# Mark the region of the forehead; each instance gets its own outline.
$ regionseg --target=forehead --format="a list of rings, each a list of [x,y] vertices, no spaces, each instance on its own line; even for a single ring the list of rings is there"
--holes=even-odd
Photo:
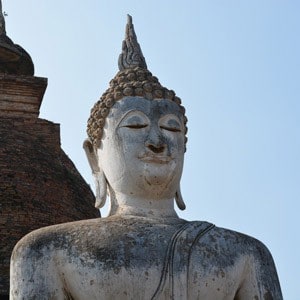
[[[141,97],[126,97],[121,100],[116,102],[111,109],[108,118],[120,119],[120,118],[130,111],[135,111],[133,110],[141,111],[151,119],[154,119],[163,115],[170,114],[174,114],[180,118],[184,117],[182,113],[179,106],[174,102],[166,99],[153,100],[149,100]]]

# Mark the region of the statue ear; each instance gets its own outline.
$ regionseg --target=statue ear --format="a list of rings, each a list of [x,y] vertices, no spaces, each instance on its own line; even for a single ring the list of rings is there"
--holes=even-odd
[[[178,185],[178,188],[175,194],[175,200],[177,205],[180,210],[185,210],[186,206],[182,197],[181,191],[180,189],[180,185]]]
[[[100,167],[99,169],[97,154],[92,143],[90,139],[86,139],[83,144],[83,147],[85,151],[89,164],[92,170],[93,175],[94,174],[100,171]]]
[[[105,205],[107,196],[107,181],[105,177],[104,173],[102,170],[97,173],[94,174],[96,190],[96,198],[95,207],[100,209],[101,208]]]
[[[106,180],[104,172],[99,168],[97,153],[90,139],[86,139],[83,144],[84,149],[90,166],[95,180],[96,196],[95,208],[100,208],[104,206],[106,201],[107,195],[107,180]]]

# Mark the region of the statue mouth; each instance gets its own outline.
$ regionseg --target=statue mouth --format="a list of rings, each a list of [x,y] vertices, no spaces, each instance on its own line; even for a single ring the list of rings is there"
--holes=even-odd
[[[169,163],[172,159],[173,158],[169,156],[153,155],[143,155],[145,156],[141,156],[138,158],[144,162],[149,163],[161,164],[165,164]]]

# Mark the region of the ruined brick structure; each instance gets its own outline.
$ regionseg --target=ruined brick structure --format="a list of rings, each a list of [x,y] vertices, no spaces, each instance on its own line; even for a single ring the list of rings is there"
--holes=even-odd
[[[47,225],[90,218],[99,217],[99,213],[94,207],[94,196],[90,188],[81,176],[72,162],[60,147],[60,125],[39,118],[39,110],[47,84],[47,79],[33,76],[33,65],[30,57],[20,46],[16,47],[6,35],[5,30],[0,33],[0,299],[8,299],[9,289],[9,268],[11,251],[18,240],[30,231]],[[4,25],[4,21],[0,18],[0,30]]]

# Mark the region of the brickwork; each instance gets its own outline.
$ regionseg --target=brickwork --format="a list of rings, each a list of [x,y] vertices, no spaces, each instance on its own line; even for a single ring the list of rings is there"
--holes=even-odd
[[[0,74],[0,117],[9,117],[7,116],[15,117],[19,116],[20,117],[27,118],[38,117],[41,104],[42,100],[47,84],[47,80],[46,78],[23,76],[19,76],[4,74]]]
[[[8,295],[9,285],[9,264],[11,252],[17,241],[23,236],[34,229],[53,224],[90,218],[99,217],[99,213],[94,207],[94,196],[90,188],[81,176],[72,162],[60,147],[60,128],[58,124],[37,118],[39,108],[44,91],[40,88],[42,84],[46,88],[45,81],[38,78],[33,85],[35,77],[21,81],[22,88],[15,89],[17,95],[13,96],[13,89],[4,89],[2,87],[15,85],[18,80],[10,75],[11,83],[3,82],[0,74],[0,295]],[[34,109],[30,112],[20,109],[24,102],[24,98],[31,94],[31,102],[35,99]],[[10,92],[10,97],[5,106],[5,100]],[[26,83],[32,91],[26,91]],[[36,96],[32,96],[34,88],[41,91],[35,90]],[[12,113],[11,107],[15,108]],[[6,75],[5,80],[9,79]]]

